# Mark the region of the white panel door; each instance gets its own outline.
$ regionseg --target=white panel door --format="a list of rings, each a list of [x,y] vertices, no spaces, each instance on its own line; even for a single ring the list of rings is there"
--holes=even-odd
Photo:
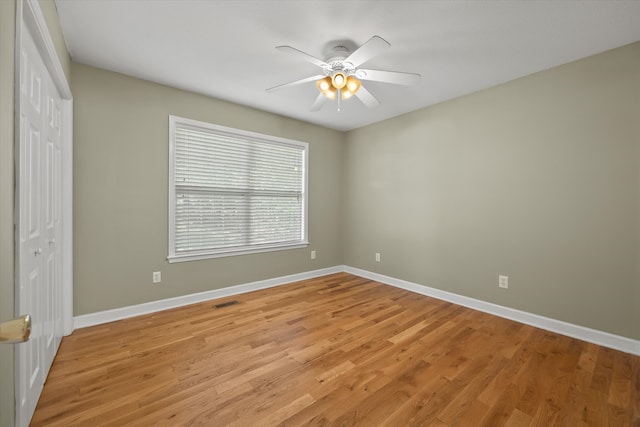
[[[28,425],[34,411],[61,338],[62,332],[60,236],[61,232],[60,209],[61,185],[60,172],[60,98],[29,32],[24,31],[21,42],[19,83],[20,93],[20,127],[18,187],[19,211],[18,225],[19,247],[19,284],[17,296],[17,311],[19,315],[30,314],[32,319],[32,331],[30,340],[16,346],[16,355],[18,362],[18,410],[17,417],[18,425]]]
[[[42,377],[42,322],[34,319],[42,319],[38,296],[42,291],[42,241],[43,235],[41,227],[42,171],[41,157],[43,149],[43,65],[38,62],[38,54],[26,33],[20,55],[21,64],[20,77],[20,132],[21,136],[19,182],[20,207],[19,230],[20,237],[18,314],[31,314],[33,320],[31,337],[29,341],[16,347],[17,356],[21,362],[19,376],[19,414],[21,419],[30,418],[38,399],[43,384]]]
[[[61,244],[61,217],[60,213],[61,199],[61,173],[60,169],[61,149],[61,99],[50,77],[46,74],[47,83],[44,95],[46,106],[46,112],[44,125],[46,140],[42,156],[43,160],[42,171],[44,179],[42,187],[43,230],[42,257],[45,264],[45,281],[41,298],[42,303],[44,351],[43,356],[44,377],[45,377],[56,353],[62,334],[62,307]]]

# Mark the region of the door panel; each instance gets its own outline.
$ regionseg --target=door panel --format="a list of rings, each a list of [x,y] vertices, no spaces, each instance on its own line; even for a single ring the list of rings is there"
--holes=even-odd
[[[29,131],[28,137],[27,166],[29,173],[26,185],[28,195],[26,208],[29,220],[28,239],[33,241],[40,238],[40,215],[41,211],[40,206],[41,197],[40,188],[41,179],[40,178],[41,168],[40,164],[41,148],[41,132],[39,128],[38,117],[28,117],[26,121]]]
[[[54,248],[55,254],[55,282],[53,300],[54,328],[55,349],[58,348],[64,334],[63,323],[63,280],[62,229],[62,170],[61,166],[62,152],[62,135],[59,131],[59,141],[55,148],[53,162],[54,170],[54,174],[53,178],[55,182],[53,190],[55,195],[53,206],[54,233],[53,240],[49,239],[48,246]],[[60,112],[57,125],[60,130]]]
[[[39,378],[41,370],[40,365],[41,361],[40,350],[38,334],[38,330],[32,326],[32,335],[28,345],[22,346],[26,353],[25,358],[28,362],[26,367],[28,375],[25,376],[26,381],[26,392],[38,386]],[[39,269],[34,269],[30,274],[27,288],[24,291],[25,300],[28,301],[31,308],[37,311],[38,301],[37,295],[39,292],[41,278],[39,273]],[[26,402],[28,395],[21,396],[21,400]]]

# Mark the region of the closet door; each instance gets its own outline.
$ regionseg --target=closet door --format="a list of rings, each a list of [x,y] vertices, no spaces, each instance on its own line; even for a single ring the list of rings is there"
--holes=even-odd
[[[42,256],[45,272],[44,294],[40,299],[42,303],[44,352],[43,357],[43,363],[45,379],[56,352],[62,336],[62,306],[61,243],[61,172],[60,168],[61,158],[61,99],[51,79],[47,74],[47,83],[44,96],[46,101],[46,111],[44,127],[46,138],[42,155],[43,160],[42,207],[43,223]]]
[[[17,396],[18,400],[18,425],[28,425],[36,406],[50,367],[62,336],[61,277],[60,238],[61,234],[60,207],[61,192],[60,149],[60,110],[61,100],[38,50],[29,32],[25,31],[21,39],[19,84],[20,92],[19,140],[18,147],[19,163],[17,196],[19,205],[18,240],[18,266],[17,315],[30,314],[32,319],[32,332],[29,341],[15,346],[18,370]]]

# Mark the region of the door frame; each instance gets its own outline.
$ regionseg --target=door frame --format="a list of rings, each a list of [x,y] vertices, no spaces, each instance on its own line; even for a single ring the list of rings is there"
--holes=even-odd
[[[14,83],[14,115],[15,123],[14,178],[15,182],[14,201],[14,217],[15,231],[14,235],[15,255],[15,309],[19,309],[17,304],[22,280],[19,273],[22,250],[20,242],[18,225],[20,216],[20,154],[25,141],[21,141],[20,122],[20,89],[19,85],[22,68],[21,56],[23,35],[26,31],[31,35],[42,58],[46,68],[62,99],[61,112],[62,133],[61,138],[61,211],[62,233],[61,251],[62,287],[62,323],[63,335],[70,335],[74,330],[73,319],[73,206],[72,202],[73,178],[72,162],[73,158],[73,99],[70,86],[58,57],[41,9],[38,0],[16,0],[15,72]],[[15,356],[15,384],[17,397],[19,390],[20,360]],[[16,398],[15,405],[17,418],[19,400]]]

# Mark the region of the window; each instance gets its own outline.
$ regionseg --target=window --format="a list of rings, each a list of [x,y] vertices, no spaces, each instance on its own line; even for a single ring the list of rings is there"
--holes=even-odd
[[[306,143],[229,128],[182,118],[170,115],[169,232],[169,261],[173,262],[296,248],[307,246],[306,212],[307,208],[307,147]]]

